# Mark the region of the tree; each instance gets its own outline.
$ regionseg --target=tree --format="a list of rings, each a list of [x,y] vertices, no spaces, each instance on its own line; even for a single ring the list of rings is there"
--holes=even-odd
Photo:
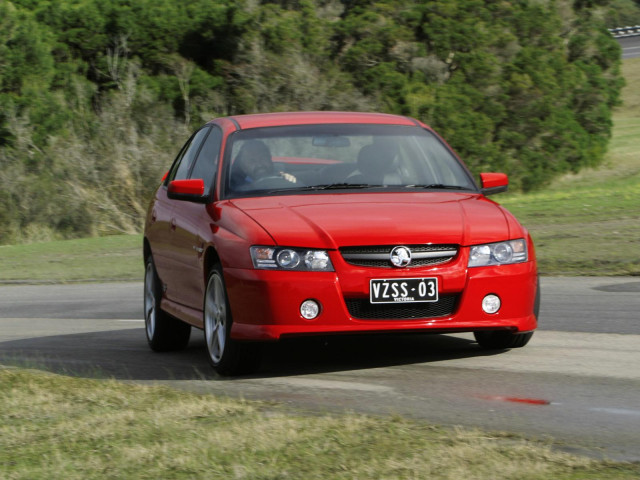
[[[514,184],[526,189],[536,188],[560,173],[599,163],[602,159],[611,130],[610,109],[616,104],[621,86],[618,68],[619,48],[594,12],[595,6],[577,2],[575,8],[563,2],[494,2],[475,0],[412,2],[362,0],[348,3],[338,32],[338,56],[358,87],[368,95],[377,95],[385,110],[417,116],[439,130],[475,172],[488,168],[508,169]]]
[[[216,115],[289,110],[377,110],[413,116],[434,126],[449,142],[473,171],[500,170],[508,172],[514,188],[535,189],[562,173],[601,162],[611,133],[611,109],[618,101],[621,86],[619,46],[605,28],[613,10],[635,13],[640,0],[529,0],[507,1],[479,0],[135,0],[0,0],[0,179],[5,187],[0,195],[3,228],[0,243],[45,235],[70,236],[139,231],[147,198],[190,130]]]

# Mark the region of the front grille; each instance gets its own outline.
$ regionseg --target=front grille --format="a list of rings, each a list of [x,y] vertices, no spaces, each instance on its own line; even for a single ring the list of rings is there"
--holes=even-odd
[[[453,314],[456,307],[459,295],[455,294],[451,295],[442,295],[437,302],[409,303],[371,304],[368,298],[344,299],[351,317],[358,319],[372,320],[387,319],[415,319],[444,317]]]
[[[363,246],[341,247],[339,250],[343,258],[347,263],[358,266],[385,268],[396,268],[391,264],[390,257],[391,251],[396,245],[385,245],[383,246]],[[442,264],[451,260],[458,254],[458,245],[423,245],[404,245],[411,249],[412,257],[411,263],[405,268],[412,268]]]

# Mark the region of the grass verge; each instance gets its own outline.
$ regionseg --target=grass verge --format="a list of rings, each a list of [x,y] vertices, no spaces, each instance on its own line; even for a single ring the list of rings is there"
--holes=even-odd
[[[0,283],[66,283],[73,282],[142,280],[144,272],[142,253],[142,235],[117,235],[105,237],[56,241],[18,245],[10,245],[0,246]]]
[[[357,414],[335,415],[315,415],[293,414],[263,403],[229,400],[160,387],[152,387],[65,377],[17,369],[0,369],[0,471],[8,479],[174,478],[239,478],[262,479],[290,478],[319,479],[425,478],[442,479],[631,479],[640,476],[640,465],[598,461],[554,451],[548,444],[527,441],[507,434],[489,434],[474,430],[448,430],[396,417],[378,418]]]

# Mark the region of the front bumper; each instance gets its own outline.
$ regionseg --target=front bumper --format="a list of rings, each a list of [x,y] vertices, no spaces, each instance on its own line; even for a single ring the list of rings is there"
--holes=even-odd
[[[537,273],[535,261],[511,265],[471,268],[466,268],[466,258],[459,258],[455,265],[419,270],[348,269],[342,272],[337,268],[337,272],[295,272],[239,269],[227,268],[224,273],[233,319],[231,337],[240,340],[276,340],[284,336],[324,334],[415,331],[454,332],[474,331],[486,329],[509,329],[519,333],[536,329],[535,301],[537,290]],[[356,318],[359,313],[347,307],[347,299],[367,304],[369,296],[369,279],[374,278],[388,278],[393,277],[438,277],[440,299],[451,299],[452,305],[434,309],[420,317],[382,313],[372,318]],[[312,298],[321,304],[321,313],[313,320],[305,320],[300,313],[301,302]],[[487,314],[482,309],[482,299],[489,294],[499,295],[503,305],[496,314]]]

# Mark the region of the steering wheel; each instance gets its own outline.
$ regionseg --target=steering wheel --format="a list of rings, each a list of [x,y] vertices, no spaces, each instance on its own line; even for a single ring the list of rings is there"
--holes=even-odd
[[[280,175],[270,175],[259,179],[250,184],[251,189],[283,188],[296,186],[296,184],[287,180]]]

